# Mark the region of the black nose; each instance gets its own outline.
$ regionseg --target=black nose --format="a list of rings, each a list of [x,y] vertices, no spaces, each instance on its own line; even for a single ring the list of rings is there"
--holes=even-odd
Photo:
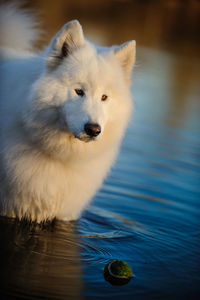
[[[86,123],[84,127],[86,134],[91,137],[95,137],[99,135],[101,131],[101,129],[100,125],[91,123]]]

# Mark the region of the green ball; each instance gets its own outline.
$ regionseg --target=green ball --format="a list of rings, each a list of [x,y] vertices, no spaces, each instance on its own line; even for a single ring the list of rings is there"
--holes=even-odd
[[[119,260],[114,260],[105,265],[105,266],[103,271],[105,280],[106,280],[112,284],[113,285],[122,285],[128,283],[133,276],[133,273],[131,268],[125,261]]]

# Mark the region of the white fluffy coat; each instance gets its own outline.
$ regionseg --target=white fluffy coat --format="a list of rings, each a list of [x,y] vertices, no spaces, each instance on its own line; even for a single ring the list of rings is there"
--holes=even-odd
[[[64,220],[70,220],[77,219],[84,208],[100,186],[115,158],[118,151],[119,145],[130,116],[132,107],[129,89],[129,81],[135,55],[135,42],[131,41],[120,46],[108,48],[96,47],[85,39],[80,24],[76,21],[69,22],[62,28],[52,40],[44,52],[36,53],[30,52],[32,42],[38,35],[33,18],[29,16],[12,5],[5,6],[1,7],[0,19],[1,23],[1,59],[0,74],[1,78],[0,91],[0,214],[11,217],[25,218],[39,222],[56,218]],[[83,129],[86,123],[100,124],[101,132],[96,138],[90,138]],[[77,95],[76,89],[84,90],[84,96]],[[107,101],[101,101],[102,94],[107,96]],[[10,24],[9,17],[13,19]]]

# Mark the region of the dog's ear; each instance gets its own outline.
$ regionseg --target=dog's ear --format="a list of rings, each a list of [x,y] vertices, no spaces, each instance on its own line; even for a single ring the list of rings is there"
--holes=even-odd
[[[135,61],[136,49],[136,42],[134,41],[130,41],[125,43],[120,46],[114,48],[114,54],[117,59],[122,67],[124,71],[125,77],[128,83],[129,83],[132,69],[134,65]]]
[[[61,62],[63,58],[68,56],[69,55],[79,47],[81,47],[84,43],[84,37],[81,25],[80,24],[76,19],[65,24],[61,29],[55,36],[51,41],[47,49],[47,61],[48,67],[53,68],[57,66]]]

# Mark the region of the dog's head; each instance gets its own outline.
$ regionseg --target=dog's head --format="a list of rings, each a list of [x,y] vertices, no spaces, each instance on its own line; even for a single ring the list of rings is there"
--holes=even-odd
[[[42,76],[36,83],[33,88],[33,98],[35,102],[35,111],[37,115],[37,121],[42,123],[54,126],[83,141],[90,141],[97,140],[103,135],[107,122],[117,118],[120,127],[121,119],[126,112],[127,108],[126,102],[129,97],[129,89],[128,89],[131,71],[135,60],[135,42],[131,41],[119,46],[115,46],[110,48],[96,47],[87,41],[84,37],[82,28],[78,21],[71,21],[64,26],[51,41],[45,53],[45,71]]]

